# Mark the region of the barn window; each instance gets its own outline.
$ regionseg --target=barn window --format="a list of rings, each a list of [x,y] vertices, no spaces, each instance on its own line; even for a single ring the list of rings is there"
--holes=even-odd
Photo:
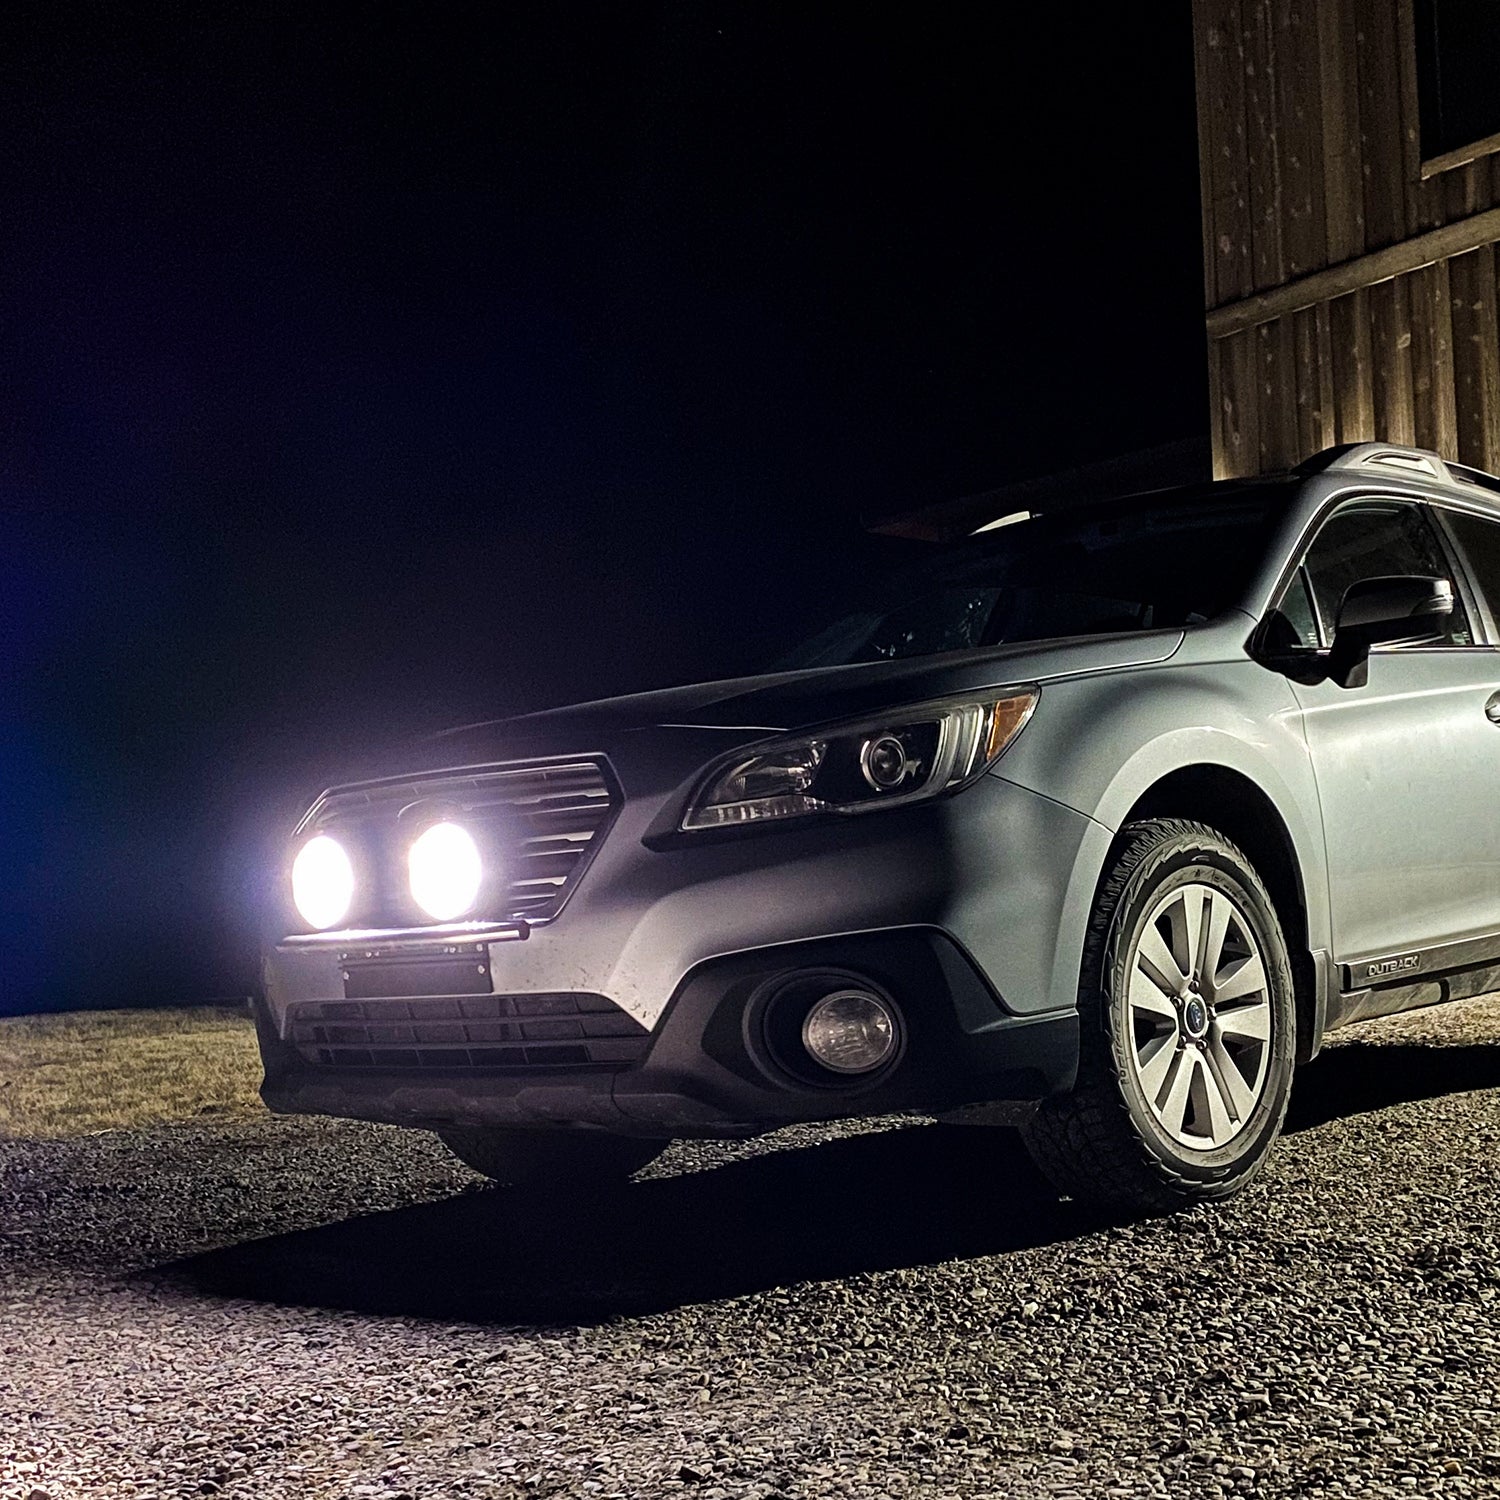
[[[1500,0],[1414,0],[1421,152],[1424,176],[1500,150],[1500,90],[1495,87],[1500,72]]]

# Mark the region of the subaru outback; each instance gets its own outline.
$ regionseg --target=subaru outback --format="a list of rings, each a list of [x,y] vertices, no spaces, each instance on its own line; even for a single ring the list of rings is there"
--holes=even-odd
[[[433,1129],[464,1161],[497,1179],[574,1189],[635,1171],[677,1137],[744,1137],[796,1122],[904,1112],[1018,1125],[1040,1168],[1064,1194],[1146,1212],[1231,1195],[1257,1174],[1281,1129],[1294,1073],[1337,1027],[1500,987],[1500,480],[1412,449],[1368,443],[1324,452],[1287,475],[1156,493],[1025,517],[938,548],[764,675],[642,694],[452,730],[409,751],[380,778],[330,787],[309,806],[288,849],[287,911],[267,947],[257,1016],[268,1106]]]

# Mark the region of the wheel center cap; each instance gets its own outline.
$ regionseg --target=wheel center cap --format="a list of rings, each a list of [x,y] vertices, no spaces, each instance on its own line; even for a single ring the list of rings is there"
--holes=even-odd
[[[1192,1039],[1198,1039],[1207,1033],[1209,1017],[1207,1007],[1201,998],[1195,995],[1189,998],[1183,1009],[1183,1025],[1185,1033]]]

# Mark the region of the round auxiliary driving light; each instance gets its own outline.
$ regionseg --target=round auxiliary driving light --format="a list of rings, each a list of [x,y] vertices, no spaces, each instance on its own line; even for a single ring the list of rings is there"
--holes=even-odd
[[[861,772],[869,785],[877,791],[890,791],[898,788],[906,781],[911,767],[906,748],[895,735],[882,735],[865,742],[860,753]]]
[[[847,989],[833,992],[813,1004],[802,1024],[802,1043],[809,1056],[826,1069],[846,1076],[873,1072],[889,1060],[898,1046],[897,1019],[888,1003],[865,990]]]
[[[334,927],[346,916],[353,899],[355,880],[352,863],[342,845],[328,835],[317,835],[301,847],[293,862],[291,876],[293,900],[299,914],[308,925],[319,930]]]
[[[463,828],[453,822],[440,822],[429,827],[411,844],[408,855],[409,881],[412,898],[435,921],[453,920],[467,913],[478,899],[482,881],[482,861],[473,837]]]

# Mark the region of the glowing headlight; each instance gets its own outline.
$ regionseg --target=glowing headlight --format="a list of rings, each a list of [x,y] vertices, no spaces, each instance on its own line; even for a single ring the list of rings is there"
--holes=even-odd
[[[426,829],[410,846],[408,860],[411,895],[424,912],[437,921],[453,920],[467,913],[478,899],[483,875],[482,862],[476,842],[465,829],[452,822],[440,822]]]
[[[293,901],[300,915],[312,928],[321,929],[333,928],[345,917],[352,903],[355,883],[353,866],[343,846],[327,835],[318,835],[303,845],[294,859],[291,875]]]
[[[763,743],[755,752],[722,766],[702,784],[682,819],[681,828],[694,830],[823,814],[853,814],[927,798],[965,784],[993,764],[1027,723],[1040,694],[1033,687],[996,697],[942,702],[895,710],[881,718],[828,727],[813,735]]]

